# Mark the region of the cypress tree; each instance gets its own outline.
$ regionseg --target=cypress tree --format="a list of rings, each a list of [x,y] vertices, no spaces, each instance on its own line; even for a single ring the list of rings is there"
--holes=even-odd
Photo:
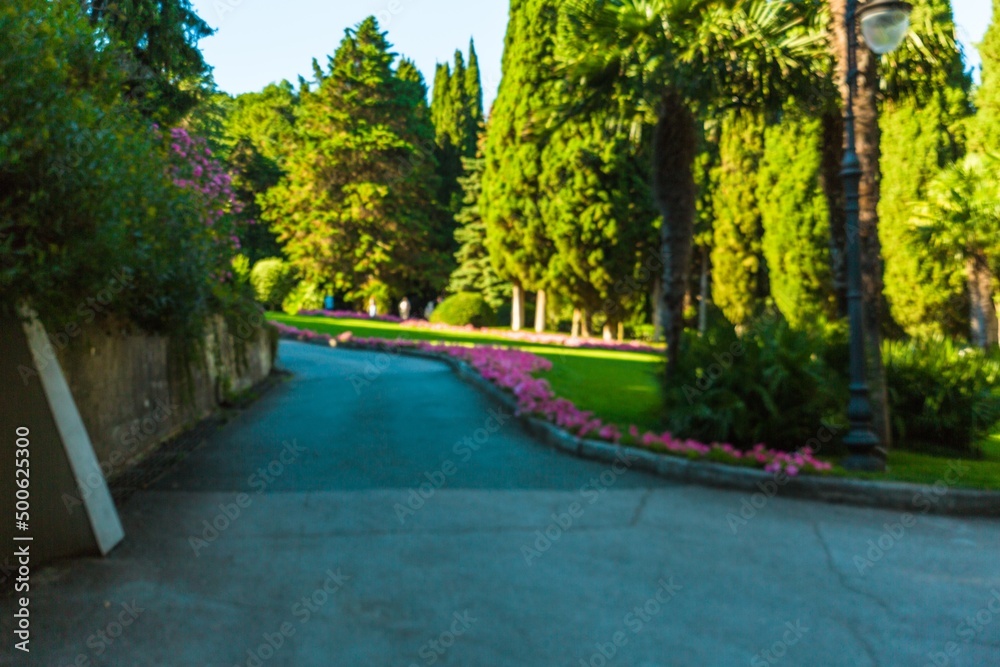
[[[555,35],[558,18],[558,7],[555,0],[512,0],[502,65],[502,77],[497,98],[490,116],[484,153],[485,164],[480,205],[487,232],[487,246],[498,275],[513,283],[514,315],[512,324],[515,329],[523,325],[523,289],[543,289],[553,246],[547,235],[545,221],[539,208],[542,147],[537,139],[558,99],[554,57]]]
[[[976,151],[1000,154],[1000,0],[993,0],[993,13],[991,22],[979,47],[982,62],[981,75],[981,84],[976,95],[977,114],[973,126],[971,140]]]
[[[759,202],[763,232],[763,253],[767,263],[770,290],[776,306],[793,328],[807,328],[821,319],[833,319],[837,314],[830,254],[830,231],[828,200],[822,186],[823,166],[823,128],[821,119],[807,117],[793,109],[780,122],[766,129],[764,151],[757,178],[757,198]]]
[[[657,220],[648,186],[648,167],[633,150],[626,129],[616,130],[605,113],[572,117],[557,128],[543,152],[539,182],[542,192],[542,211],[555,252],[551,260],[549,283],[558,289],[576,309],[591,313],[603,313],[610,331],[614,331],[652,286],[652,278],[647,269],[641,279],[642,262],[657,245]]]
[[[763,126],[759,117],[749,114],[732,114],[723,120],[720,136],[719,163],[712,174],[714,227],[712,255],[712,291],[714,302],[731,322],[738,325],[746,323],[758,310],[767,292],[766,270],[763,257],[761,220],[756,191],[756,175],[763,150]]]
[[[941,168],[961,157],[964,152],[963,122],[970,112],[968,93],[970,85],[955,40],[955,29],[949,0],[934,0],[914,7],[912,31],[926,49],[939,60],[930,68],[918,67],[924,59],[923,53],[909,44],[892,57],[895,61],[887,70],[887,99],[881,117],[882,139],[882,176],[879,208],[880,236],[884,260],[884,289],[893,319],[910,335],[921,336],[965,333],[968,317],[964,285],[964,267],[945,251],[921,242],[911,232],[914,205],[924,199],[928,184]]]
[[[474,51],[474,46],[470,41],[470,61],[473,66],[467,67],[462,51],[455,51],[453,64],[439,64],[435,74],[431,115],[435,130],[436,153],[441,181],[439,199],[444,206],[455,214],[462,208],[462,190],[457,180],[463,175],[463,159],[476,157],[477,140],[483,115],[481,84],[479,78],[478,58]]]

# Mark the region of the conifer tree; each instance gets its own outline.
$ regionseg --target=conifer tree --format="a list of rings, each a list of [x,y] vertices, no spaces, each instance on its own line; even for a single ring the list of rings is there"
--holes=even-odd
[[[287,176],[264,197],[264,214],[284,244],[286,253],[305,280],[344,291],[350,300],[361,301],[371,294],[384,301],[407,294],[432,294],[447,280],[449,262],[434,242],[442,220],[435,198],[436,165],[432,151],[433,129],[426,104],[426,88],[412,64],[403,60],[398,72],[392,68],[395,55],[373,16],[348,31],[325,72],[315,63],[318,84],[301,92],[294,143],[286,164]]]
[[[455,51],[453,64],[439,64],[436,71],[432,98],[431,115],[435,130],[436,152],[441,179],[440,202],[455,214],[462,208],[462,192],[457,180],[463,175],[463,159],[476,157],[477,140],[483,116],[481,84],[479,78],[478,58],[474,50],[474,44],[470,41],[470,67],[466,66],[462,51]]]
[[[548,281],[578,310],[590,313],[603,313],[610,334],[615,332],[652,285],[652,276],[642,263],[657,246],[657,215],[654,211],[648,184],[648,163],[637,155],[625,129],[616,129],[606,112],[572,117],[556,129],[543,152],[539,182],[542,194],[542,212],[554,248]],[[640,294],[636,294],[636,284],[644,284]],[[645,277],[637,281],[637,275],[644,271]]]
[[[770,292],[778,309],[793,328],[808,328],[821,319],[834,319],[837,314],[830,253],[830,230],[828,200],[822,186],[823,168],[823,135],[822,120],[791,109],[779,122],[765,130],[765,144],[757,179],[757,199],[759,203],[763,233],[763,252],[767,263]]]
[[[558,98],[554,57],[555,35],[558,19],[558,6],[555,0],[512,0],[505,42],[501,83],[488,125],[480,208],[487,230],[487,246],[498,274],[512,283],[514,303],[512,325],[516,330],[523,325],[523,289],[544,289],[553,245],[547,236],[545,221],[539,208],[542,147],[538,139]]]
[[[510,285],[500,278],[493,267],[485,243],[486,230],[479,211],[479,201],[484,160],[480,156],[472,159],[468,158],[463,159],[465,175],[459,179],[463,190],[463,206],[456,218],[459,225],[455,232],[455,239],[459,247],[455,255],[457,267],[452,274],[449,286],[449,292],[454,293],[469,292],[479,293],[494,310],[499,309],[510,297]]]
[[[981,75],[981,83],[976,95],[976,104],[977,112],[970,138],[973,150],[991,153],[1000,154],[1000,0],[993,0],[993,13],[991,22],[979,47],[982,64]]]
[[[767,293],[766,269],[763,257],[761,220],[757,200],[756,175],[763,150],[763,125],[758,116],[751,114],[732,114],[723,121],[720,135],[719,162],[712,175],[714,228],[712,263],[712,291],[714,302],[733,324],[744,324],[758,311]]]

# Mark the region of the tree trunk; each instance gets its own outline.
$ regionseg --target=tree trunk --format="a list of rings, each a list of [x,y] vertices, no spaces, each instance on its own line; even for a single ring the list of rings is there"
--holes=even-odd
[[[662,296],[664,332],[667,344],[667,364],[668,374],[675,371],[678,364],[683,327],[683,309],[688,273],[690,269],[697,190],[693,173],[693,164],[697,151],[698,129],[694,116],[677,90],[669,89],[662,97],[654,135],[653,158],[653,191],[656,204],[663,217],[661,229],[661,258],[663,265],[663,292]]]
[[[543,333],[546,328],[546,320],[547,298],[545,290],[538,290],[536,297],[535,330],[538,333]]]
[[[623,322],[618,322],[617,329],[617,341],[620,343],[624,342],[625,338],[625,327]]]
[[[699,306],[699,312],[698,325],[699,331],[702,335],[707,331],[708,319],[708,306],[710,295],[710,274],[709,270],[710,252],[708,246],[702,246]]]
[[[974,346],[986,349],[998,346],[998,323],[996,307],[993,297],[993,278],[987,261],[982,253],[974,253],[966,260],[966,272],[971,306],[970,317],[971,324],[970,339]]]
[[[515,282],[512,286],[512,304],[511,325],[512,331],[519,331],[523,328],[525,311],[524,310],[524,296],[523,289],[519,283]]]
[[[583,338],[589,338],[591,334],[591,313],[587,310],[583,310],[582,314],[581,323],[581,334]]]
[[[653,338],[655,342],[659,342],[663,340],[664,334],[664,327],[663,316],[664,312],[663,303],[662,276],[657,276],[654,281],[652,296],[653,324],[654,328]]]
[[[605,342],[612,342],[614,339],[614,329],[613,325],[609,322],[604,324],[602,332],[602,337]]]
[[[857,91],[854,104],[857,152],[863,173],[860,185],[860,222],[859,227],[864,314],[863,323],[867,364],[867,375],[872,405],[874,429],[886,449],[890,448],[892,439],[889,412],[887,383],[881,353],[881,326],[884,310],[882,272],[878,226],[880,136],[877,114],[877,56],[860,44],[857,52],[858,62]],[[838,78],[842,100],[846,103],[848,95],[847,62],[847,35],[845,22],[846,0],[830,0]]]
[[[580,309],[574,309],[573,314],[571,334],[571,338],[575,339],[580,337],[582,325],[582,313]]]

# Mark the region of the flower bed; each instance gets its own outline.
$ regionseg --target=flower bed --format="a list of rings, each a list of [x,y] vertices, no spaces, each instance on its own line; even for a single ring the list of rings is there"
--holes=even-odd
[[[593,338],[574,338],[568,335],[559,333],[539,333],[531,331],[514,332],[502,329],[476,327],[472,325],[459,326],[440,323],[431,323],[421,318],[412,318],[405,320],[393,315],[377,315],[373,318],[364,313],[348,311],[304,310],[298,312],[298,316],[332,317],[332,318],[381,321],[401,324],[401,326],[418,328],[433,331],[440,331],[456,333],[479,333],[523,343],[554,345],[560,345],[573,348],[661,354],[663,349],[639,342],[616,342]]]
[[[584,437],[649,449],[667,454],[759,468],[771,473],[783,472],[790,476],[806,473],[821,473],[831,470],[832,464],[817,459],[810,447],[791,453],[772,450],[761,444],[748,451],[742,451],[729,444],[712,443],[708,444],[677,438],[669,433],[641,432],[637,426],[631,425],[624,431],[618,425],[605,423],[591,412],[581,410],[567,399],[556,397],[547,380],[535,377],[536,373],[552,370],[552,364],[549,360],[521,350],[486,346],[469,347],[399,339],[355,338],[349,332],[335,338],[339,342],[362,348],[389,350],[404,348],[451,356],[469,364],[484,378],[512,395],[517,403],[518,414],[540,417],[579,437]],[[330,344],[335,339],[329,335],[301,330],[281,324],[275,324],[282,335],[300,340]]]

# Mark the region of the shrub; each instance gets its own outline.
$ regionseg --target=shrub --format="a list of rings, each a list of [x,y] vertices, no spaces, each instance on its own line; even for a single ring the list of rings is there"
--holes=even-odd
[[[901,448],[913,449],[940,448],[975,454],[978,444],[1000,420],[1000,394],[997,383],[1000,379],[1000,360],[980,350],[960,347],[950,340],[939,338],[934,340],[885,343],[883,351],[889,391],[894,439]]]
[[[816,436],[823,424],[841,424],[846,388],[839,371],[827,363],[828,345],[819,335],[792,330],[781,317],[767,316],[750,325],[741,336],[729,324],[717,323],[701,336],[691,332],[686,333],[677,373],[666,379],[666,427],[675,435],[710,442],[728,443],[745,450],[762,442],[775,449],[794,452]]]
[[[314,284],[303,281],[298,284],[286,297],[282,303],[282,309],[286,314],[294,315],[303,310],[320,310],[323,306],[324,290]]]
[[[465,292],[457,294],[446,299],[436,308],[431,316],[431,322],[448,324],[458,326],[472,325],[479,327],[492,326],[495,322],[496,315],[480,294]]]
[[[282,306],[285,300],[296,286],[295,270],[290,264],[279,258],[267,258],[259,261],[254,265],[250,275],[250,280],[254,290],[256,299],[268,309],[275,309]]]

